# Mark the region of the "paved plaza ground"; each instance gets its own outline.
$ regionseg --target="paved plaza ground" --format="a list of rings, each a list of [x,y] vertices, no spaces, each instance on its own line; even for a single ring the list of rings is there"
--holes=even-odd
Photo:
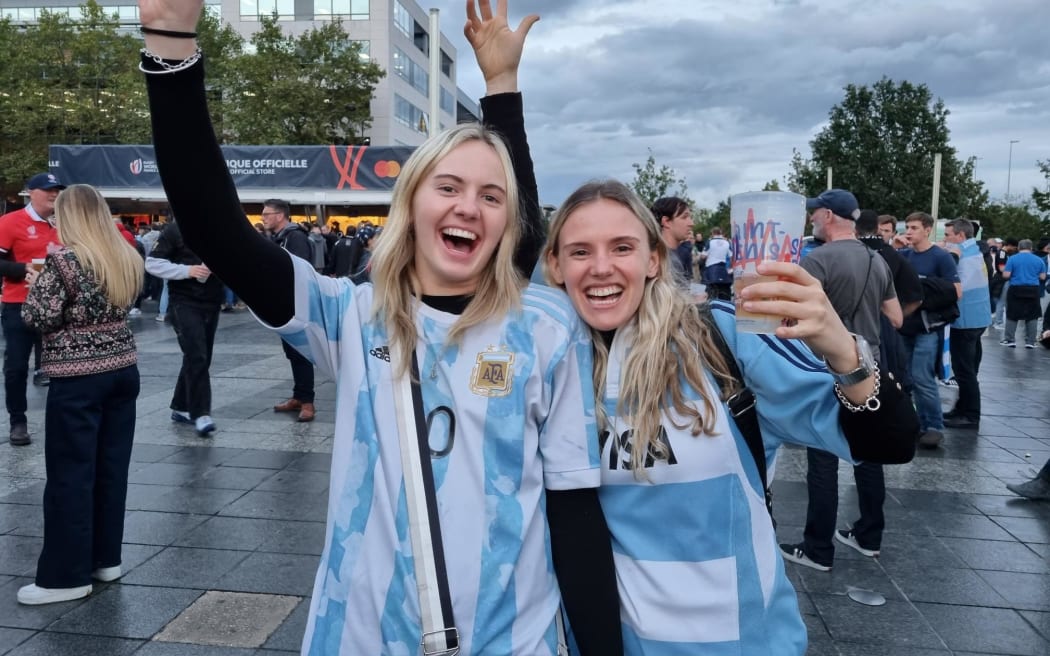
[[[139,347],[142,387],[130,478],[122,580],[98,585],[87,599],[39,607],[19,606],[15,591],[32,580],[42,540],[41,496],[44,484],[43,426],[44,388],[29,388],[31,447],[0,446],[0,654],[11,656],[135,655],[140,656],[238,656],[297,653],[306,618],[308,597],[322,544],[334,417],[334,383],[318,380],[316,421],[304,425],[272,412],[272,405],[290,395],[290,370],[276,336],[258,326],[247,313],[222,314],[212,368],[215,432],[211,439],[198,438],[191,427],[171,424],[168,404],[181,356],[172,330],[147,311],[134,324]],[[1014,498],[1003,484],[1030,478],[1050,455],[1050,351],[1000,348],[997,334],[984,337],[985,354],[981,375],[984,411],[980,432],[947,430],[942,449],[923,451],[908,465],[887,468],[887,527],[880,558],[874,561],[840,545],[833,570],[826,574],[787,563],[810,634],[810,655],[927,656],[954,654],[1050,655],[1050,504]],[[789,448],[779,459],[774,487],[781,541],[799,541],[806,510],[805,451]],[[840,524],[853,520],[856,506],[851,467],[841,467]],[[845,596],[852,587],[875,590],[888,600],[882,607],[863,606]],[[946,405],[956,392],[942,388]]]

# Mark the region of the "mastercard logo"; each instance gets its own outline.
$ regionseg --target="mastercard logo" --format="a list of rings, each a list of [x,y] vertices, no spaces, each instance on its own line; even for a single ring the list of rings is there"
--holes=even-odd
[[[374,171],[379,178],[397,178],[401,170],[401,165],[398,161],[390,160],[383,160],[375,162]]]

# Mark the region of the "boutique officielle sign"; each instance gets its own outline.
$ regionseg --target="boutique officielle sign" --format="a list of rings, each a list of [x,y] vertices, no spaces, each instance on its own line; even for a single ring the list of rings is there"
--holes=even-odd
[[[333,146],[223,146],[222,151],[237,188],[305,188],[321,190],[356,190],[379,191],[392,189],[404,163],[415,149],[410,147]],[[104,188],[156,188],[161,186],[153,147],[146,145],[53,145],[49,151],[49,167],[65,184],[84,183]]]

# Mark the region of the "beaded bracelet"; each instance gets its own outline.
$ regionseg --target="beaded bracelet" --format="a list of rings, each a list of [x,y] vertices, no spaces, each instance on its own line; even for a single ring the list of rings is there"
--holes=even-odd
[[[140,26],[140,32],[144,34],[149,34],[174,38],[196,39],[198,35],[194,32],[174,31],[170,30],[153,28],[145,26]]]

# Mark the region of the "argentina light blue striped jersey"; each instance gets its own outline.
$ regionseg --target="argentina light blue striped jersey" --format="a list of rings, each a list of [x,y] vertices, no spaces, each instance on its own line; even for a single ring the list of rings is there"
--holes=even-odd
[[[795,591],[787,580],[753,457],[720,403],[714,432],[693,437],[681,417],[663,417],[667,458],[648,461],[644,479],[637,479],[630,468],[631,428],[618,417],[613,430],[600,432],[602,480],[599,496],[612,535],[626,653],[632,656],[711,656],[753,654],[768,656],[801,656],[806,651],[806,630],[799,612]],[[839,405],[832,391],[833,381],[823,365],[803,343],[735,331],[732,303],[712,303],[716,320],[736,356],[745,380],[757,398],[757,409],[770,463],[778,445],[790,442],[827,450],[849,460],[849,449],[838,423]],[[621,328],[611,345],[604,403],[610,417],[615,416],[624,359],[634,339],[630,331]],[[686,395],[703,408],[696,391],[686,386]],[[709,381],[707,393],[718,398],[713,381]]]
[[[556,654],[555,618],[559,602],[543,508],[544,489],[596,487],[600,480],[591,375],[592,350],[589,338],[563,292],[531,285],[524,293],[520,310],[469,329],[459,344],[445,345],[447,333],[458,317],[420,304],[416,308],[421,389],[430,436],[439,515],[454,614],[464,654]],[[303,655],[418,655],[421,629],[393,398],[389,339],[384,326],[372,319],[373,286],[318,276],[307,263],[292,257],[295,264],[295,317],[277,332],[338,382],[337,407],[325,544],[316,578],[302,650]]]

